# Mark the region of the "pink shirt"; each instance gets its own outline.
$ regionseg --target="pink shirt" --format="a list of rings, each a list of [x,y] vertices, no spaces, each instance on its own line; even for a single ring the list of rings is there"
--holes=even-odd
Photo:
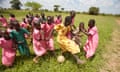
[[[34,17],[33,22],[40,20],[38,19],[40,18]]]
[[[74,23],[74,18],[72,18],[72,26]]]
[[[16,19],[17,18],[10,17],[9,20],[11,21],[15,21]]]
[[[27,28],[28,26],[26,23],[22,22],[21,22],[20,26],[23,28]]]
[[[55,24],[61,24],[62,20],[61,22],[61,19],[56,19],[55,22]]]
[[[4,38],[0,38],[0,46],[2,49],[2,64],[7,66],[11,66],[13,63],[15,58],[16,52],[15,48],[14,50],[13,47],[13,41],[11,40],[5,40]]]
[[[54,24],[48,25],[50,24],[45,24],[45,31],[46,29],[45,33],[45,37],[48,37],[49,36],[51,31],[53,30],[54,26]],[[52,35],[51,36],[52,38]]]
[[[6,27],[7,25],[7,19],[3,17],[4,18],[0,18],[0,22],[2,23],[2,26]]]

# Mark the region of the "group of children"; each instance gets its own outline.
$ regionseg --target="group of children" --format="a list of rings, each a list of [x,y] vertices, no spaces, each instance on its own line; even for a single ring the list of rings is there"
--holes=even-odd
[[[16,50],[18,50],[21,55],[23,55],[30,56],[30,52],[29,47],[27,43],[26,38],[30,38],[33,45],[33,49],[36,56],[32,60],[36,63],[38,63],[38,58],[43,55],[48,51],[49,51],[53,54],[55,54],[54,41],[54,31],[56,31],[57,35],[57,41],[62,51],[62,54],[63,56],[66,51],[71,53],[76,60],[78,64],[81,64],[85,62],[81,60],[80,60],[77,54],[80,53],[80,48],[79,48],[81,44],[80,41],[81,36],[83,36],[79,33],[82,32],[89,37],[88,38],[86,42],[86,43],[83,48],[86,53],[86,58],[91,58],[94,54],[98,44],[98,34],[97,29],[95,25],[95,21],[96,20],[92,19],[88,22],[88,29],[87,31],[84,27],[84,23],[82,21],[76,29],[76,25],[75,27],[74,22],[75,15],[76,15],[74,11],[71,11],[69,16],[66,16],[64,22],[62,22],[62,16],[60,15],[55,16],[57,17],[52,16],[48,16],[46,17],[44,13],[41,13],[41,15],[36,14],[34,17],[33,14],[30,13],[26,15],[26,16],[21,23],[18,22],[14,14],[10,14],[9,23],[9,25],[6,18],[2,15],[0,15],[0,21],[2,25],[5,29],[4,31],[2,30],[0,30],[0,46],[2,49],[2,64],[8,67],[12,65],[15,59],[16,54]]]

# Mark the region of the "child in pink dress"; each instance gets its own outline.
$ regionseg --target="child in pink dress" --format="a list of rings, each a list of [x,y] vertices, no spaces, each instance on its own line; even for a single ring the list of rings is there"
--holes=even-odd
[[[7,24],[7,19],[2,15],[0,15],[0,22],[1,22],[3,27],[7,27],[8,23]]]
[[[25,18],[23,18],[23,20],[20,25],[21,27],[27,29],[29,25],[27,23],[25,20]]]
[[[15,59],[16,54],[16,50],[13,45],[14,45],[12,40],[9,35],[9,33],[5,32],[3,37],[0,38],[0,46],[2,49],[2,64],[7,67],[12,66]]]
[[[62,16],[60,15],[59,14],[55,20],[55,24],[58,25],[56,24],[61,24],[62,22]]]
[[[86,58],[92,58],[90,57],[94,56],[96,49],[98,45],[98,31],[96,26],[95,25],[95,20],[93,19],[91,19],[88,24],[89,28],[87,33],[84,29],[82,30],[84,34],[85,33],[88,37],[88,38],[86,42],[86,43],[83,48],[84,48],[84,50],[86,53]]]
[[[15,15],[14,14],[10,14],[9,22],[10,21],[11,22],[16,21]]]
[[[48,16],[47,19],[46,29],[44,30],[46,30],[45,33],[46,45],[46,49],[52,51],[54,51],[54,47],[53,34],[52,36],[54,27],[53,21],[54,19],[50,16]]]
[[[36,57],[34,57],[33,61],[36,63],[38,63],[38,58],[46,53],[45,44],[44,37],[44,33],[42,29],[41,28],[39,23],[34,23],[33,36],[33,49],[36,55]]]

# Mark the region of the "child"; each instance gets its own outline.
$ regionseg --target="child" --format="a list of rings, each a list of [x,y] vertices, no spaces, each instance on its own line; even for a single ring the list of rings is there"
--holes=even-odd
[[[46,18],[45,14],[43,13],[41,13],[41,23],[44,24],[45,24],[47,19]]]
[[[74,30],[76,28],[74,24],[74,19],[76,15],[75,11],[71,11],[70,14],[71,19],[72,17],[72,23],[71,24]]]
[[[45,45],[44,34],[43,29],[42,31],[41,27],[39,23],[35,23],[34,21],[33,37],[33,49],[36,55],[36,57],[34,57],[33,61],[36,63],[38,63],[38,58],[46,53]]]
[[[48,16],[47,18],[47,22],[45,32],[46,44],[46,49],[52,51],[53,53],[54,50],[54,46],[53,35],[54,23],[53,25],[54,21],[54,20],[52,16]]]
[[[73,36],[72,40],[74,40],[77,45],[78,43],[79,47],[81,44],[81,40],[80,42],[82,35],[80,32],[82,32],[81,29],[81,28],[84,29],[84,23],[82,22],[80,23],[78,28],[72,32],[72,36]]]
[[[9,33],[12,32],[14,24],[13,26],[11,22],[9,25],[8,23],[7,30],[5,30]]]
[[[16,21],[15,15],[14,14],[10,14],[9,22],[10,21],[11,22]]]
[[[23,18],[23,20],[20,25],[21,27],[27,29],[29,25],[27,23],[25,20],[25,18]]]
[[[59,14],[55,20],[55,24],[61,24],[62,22],[62,16],[60,15]]]
[[[84,47],[83,46],[85,53],[86,51],[86,58],[91,58],[95,53],[96,49],[98,45],[98,31],[96,26],[95,25],[95,20],[94,19],[90,19],[88,25],[89,28],[88,31],[87,33],[83,28],[82,31],[82,32],[86,34],[88,37],[88,38]]]
[[[55,26],[55,30],[58,32],[57,41],[59,43],[61,50],[62,48],[63,53],[67,51],[70,52],[70,55],[71,53],[76,60],[78,64],[80,64],[84,63],[82,60],[81,61],[77,55],[77,54],[81,52],[80,51],[79,47],[75,42],[68,38],[67,39],[66,33],[70,31],[71,28],[70,25],[72,21],[71,17],[69,16],[68,15],[65,19],[64,25],[60,24]]]
[[[29,48],[27,44],[27,42],[24,36],[24,34],[28,34],[29,36],[29,32],[25,29],[21,28],[18,22],[19,21],[15,21],[11,23],[13,23],[15,29],[13,30],[12,31],[10,34],[11,37],[17,45],[19,52],[21,55],[25,55],[29,56],[30,54]]]
[[[71,31],[67,32],[66,36],[70,39],[72,39],[72,31],[77,28],[75,27],[74,23],[74,19],[76,15],[75,11],[71,11],[70,14],[70,18],[71,16],[72,21],[70,25],[71,27]]]
[[[3,37],[0,37],[0,47],[2,47],[2,64],[7,67],[8,67],[12,66],[15,59],[16,53],[16,48],[15,50],[13,42],[9,35],[9,33],[5,32],[3,35]],[[1,31],[0,33],[1,34]],[[2,35],[0,35],[0,36],[1,36]]]
[[[0,22],[1,22],[3,27],[7,27],[8,23],[7,24],[7,19],[2,15],[0,15]]]
[[[33,23],[34,22],[38,21],[39,22],[40,17],[37,13],[33,19]]]

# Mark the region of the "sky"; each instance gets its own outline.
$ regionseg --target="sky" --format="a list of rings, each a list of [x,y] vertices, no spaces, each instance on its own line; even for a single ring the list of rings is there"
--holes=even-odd
[[[82,12],[86,11],[87,13],[89,9],[91,6],[99,7],[100,11],[100,13],[104,13],[115,14],[120,14],[120,0],[20,0],[23,5],[28,1],[32,1],[40,3],[43,7],[42,8],[42,9],[46,9],[53,10],[53,6],[56,5],[60,5],[60,7],[65,9],[66,10],[73,10]],[[0,0],[0,7],[6,8],[10,8],[10,6],[9,1],[11,0]],[[25,6],[21,7],[24,8],[25,8]]]

